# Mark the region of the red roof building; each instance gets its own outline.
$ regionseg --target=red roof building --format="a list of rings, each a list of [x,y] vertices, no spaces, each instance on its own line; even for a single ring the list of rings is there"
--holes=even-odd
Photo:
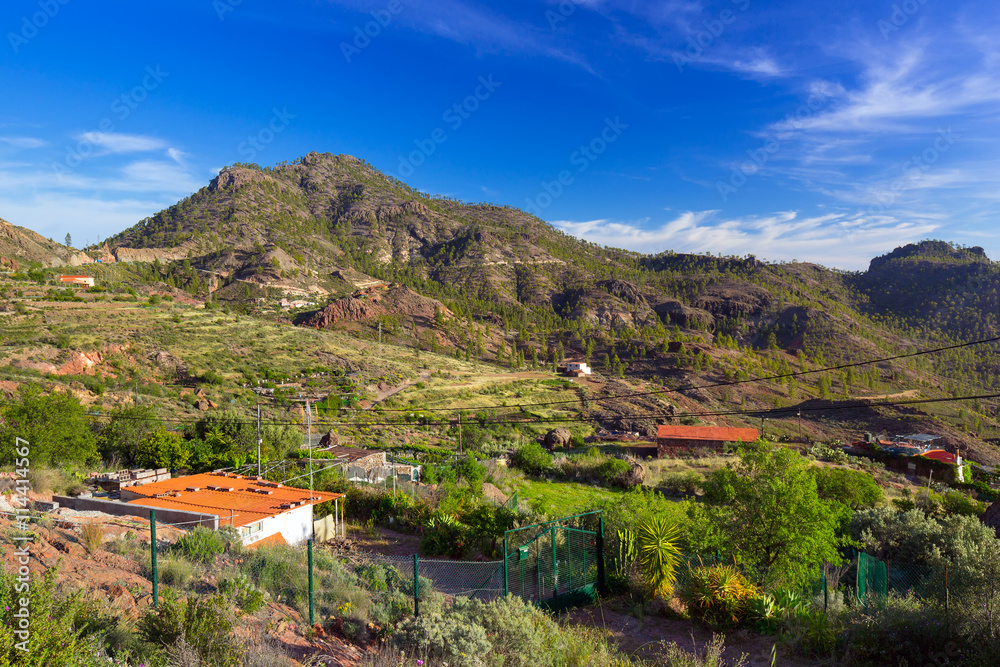
[[[279,535],[288,544],[297,545],[313,537],[313,505],[344,498],[343,494],[326,493],[291,487],[257,478],[224,473],[204,473],[121,489],[121,500],[147,507],[184,510],[219,516],[219,526],[230,525],[239,530],[246,546]]]
[[[714,426],[659,425],[657,432],[657,449],[658,457],[670,456],[689,451],[702,451],[709,450],[722,453],[725,442],[752,442],[758,439],[759,435],[758,429]]]

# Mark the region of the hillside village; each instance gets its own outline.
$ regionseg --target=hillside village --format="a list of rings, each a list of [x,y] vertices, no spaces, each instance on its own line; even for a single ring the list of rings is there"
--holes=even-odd
[[[462,610],[471,597],[481,618],[528,616],[560,646],[579,644],[586,657],[553,656],[554,664],[664,664],[662,652],[720,653],[731,662],[746,652],[750,664],[827,664],[851,636],[861,664],[887,664],[883,635],[859,636],[867,615],[905,588],[899,579],[878,578],[879,567],[925,568],[911,614],[936,614],[938,572],[959,568],[953,596],[978,601],[985,594],[968,554],[991,549],[1000,523],[997,476],[1000,438],[995,301],[1000,271],[980,250],[929,240],[873,259],[868,272],[844,273],[813,265],[705,255],[644,256],[571,239],[520,210],[425,196],[352,157],[311,154],[288,166],[232,166],[188,199],[99,244],[79,252],[2,221],[0,292],[0,438],[31,442],[31,470],[22,476],[13,453],[4,458],[3,540],[13,548],[22,537],[39,545],[28,568],[37,576],[53,571],[52,599],[80,588],[114,606],[114,619],[97,608],[73,607],[105,632],[79,635],[70,615],[51,640],[81,642],[109,658],[160,664],[389,664],[389,656],[466,665],[453,637],[438,644],[427,638],[444,627],[466,628],[475,650],[507,665],[527,644],[501,654],[500,641],[530,642],[494,619],[490,635]],[[658,578],[636,548],[652,535],[675,546],[674,574]],[[695,600],[698,580],[723,574],[738,581],[745,599]],[[762,508],[808,514],[810,522],[766,518]],[[187,613],[216,619],[212,630],[187,623]],[[927,649],[925,636],[903,645],[908,657]],[[792,537],[769,543],[772,524]],[[965,632],[981,621],[969,613]]]

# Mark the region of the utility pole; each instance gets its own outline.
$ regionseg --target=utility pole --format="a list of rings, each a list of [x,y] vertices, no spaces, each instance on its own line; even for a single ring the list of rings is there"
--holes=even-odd
[[[259,403],[257,405],[257,476],[261,477],[262,474],[261,469],[261,447],[262,443],[261,434],[261,407]]]
[[[462,414],[460,410],[459,415],[459,452],[462,453],[463,446],[462,439]]]
[[[381,320],[378,324],[378,343],[379,357],[381,360],[382,354],[382,325]]]
[[[799,438],[801,441],[802,437],[801,416],[801,410],[798,410],[797,412],[798,424]]]
[[[313,500],[313,453],[311,435],[311,408],[307,397],[305,401],[307,424],[307,434],[308,440],[309,462],[310,492],[310,503],[312,506]]]

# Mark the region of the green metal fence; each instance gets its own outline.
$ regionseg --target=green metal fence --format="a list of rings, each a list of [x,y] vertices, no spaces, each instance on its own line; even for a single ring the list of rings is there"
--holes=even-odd
[[[545,608],[557,610],[592,602],[598,593],[604,591],[605,575],[603,527],[603,512],[596,511],[511,530],[505,533],[502,564],[503,592],[516,595]]]

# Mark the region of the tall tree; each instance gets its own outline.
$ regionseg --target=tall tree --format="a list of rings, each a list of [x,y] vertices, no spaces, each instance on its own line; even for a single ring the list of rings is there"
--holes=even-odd
[[[836,511],[818,494],[816,478],[809,472],[810,463],[794,451],[762,441],[741,448],[738,461],[709,474],[703,487],[708,501],[713,504],[713,515],[734,556],[754,571],[755,578],[763,582],[791,585],[803,583],[816,574],[823,562],[839,562]]]
[[[29,460],[31,464],[64,465],[68,463],[90,464],[98,460],[97,439],[86,418],[84,410],[76,396],[61,392],[43,393],[39,386],[32,384],[22,384],[18,392],[17,401],[5,407],[2,412],[3,420],[0,429],[0,464],[13,463],[15,438],[28,440],[30,452]]]

